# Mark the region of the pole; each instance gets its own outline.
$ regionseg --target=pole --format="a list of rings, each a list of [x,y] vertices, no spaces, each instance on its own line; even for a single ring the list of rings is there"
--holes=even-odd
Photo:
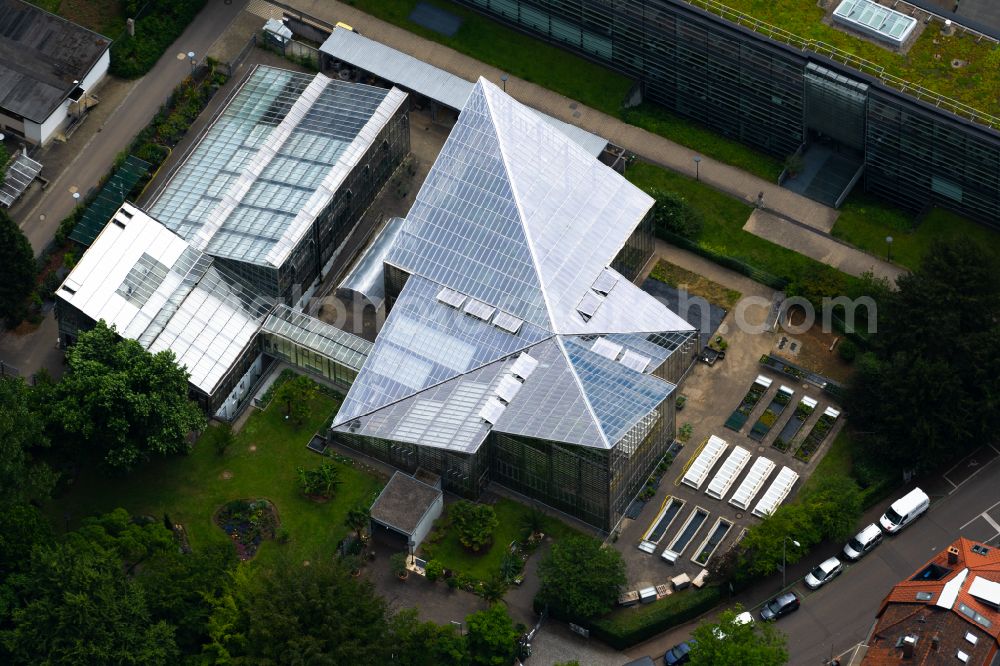
[[[787,535],[783,540],[783,549],[782,572],[782,589],[784,589],[786,582],[786,555]]]

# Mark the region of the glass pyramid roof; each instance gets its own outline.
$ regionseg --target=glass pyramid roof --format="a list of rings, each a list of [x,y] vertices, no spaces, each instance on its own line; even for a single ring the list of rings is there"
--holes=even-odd
[[[334,429],[388,438],[401,437],[393,428],[412,435],[435,419],[448,418],[462,422],[464,435],[439,445],[423,434],[418,443],[473,451],[490,427],[503,432],[607,449],[613,447],[676,388],[650,374],[695,331],[688,323],[609,267],[650,208],[653,200],[521,105],[481,78],[426,179],[385,261],[411,274],[335,420]],[[514,378],[509,369],[522,354],[531,355],[531,376]],[[483,396],[476,410],[468,400],[474,389]],[[591,350],[595,340],[603,337],[603,354]],[[523,320],[519,328],[509,322]]]

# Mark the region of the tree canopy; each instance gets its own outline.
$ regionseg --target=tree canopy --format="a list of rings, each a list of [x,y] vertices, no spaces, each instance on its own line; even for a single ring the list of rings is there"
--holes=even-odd
[[[493,532],[499,524],[493,507],[485,504],[474,503],[467,500],[456,501],[449,509],[448,516],[456,530],[460,543],[464,546],[474,551],[478,551],[492,543]]]
[[[79,445],[112,469],[129,470],[153,455],[165,455],[186,451],[188,432],[204,428],[205,420],[198,406],[188,399],[188,372],[176,365],[174,355],[167,350],[152,355],[134,340],[119,338],[113,327],[108,327],[102,320],[93,330],[82,333],[66,355],[67,370],[61,381],[53,386],[49,421],[54,440],[66,438],[68,445]]]
[[[967,240],[933,245],[918,270],[899,278],[897,291],[885,296],[874,352],[862,356],[848,401],[864,459],[888,469],[927,472],[944,466],[990,439],[1000,423],[1000,356],[995,352],[1000,341],[1000,271],[994,256]]]
[[[510,666],[516,655],[518,634],[504,605],[498,603],[485,610],[470,615],[466,618],[468,655],[472,664],[484,666]]]
[[[3,268],[3,278],[0,282],[0,318],[4,319],[8,325],[13,326],[20,322],[27,313],[27,301],[34,288],[37,274],[37,268],[33,250],[23,232],[4,210],[0,210],[0,264]]]
[[[722,664],[738,664],[742,666],[773,666],[787,662],[788,658],[785,636],[771,623],[754,623],[744,624],[736,621],[736,617],[743,609],[738,607],[723,611],[716,622],[700,624],[692,633],[694,640],[690,654],[690,666],[716,666]]]
[[[29,393],[30,389],[20,378],[1,377],[0,382],[0,424],[0,505],[46,497],[54,484],[55,476],[46,465],[34,462],[32,453],[48,446],[48,441],[44,431],[44,420],[32,405]]]
[[[539,601],[549,605],[556,616],[572,619],[587,619],[609,612],[613,607],[621,590],[627,581],[625,565],[621,555],[616,549],[604,547],[600,541],[591,536],[570,536],[555,542],[539,565],[539,574],[541,585],[538,595]]]

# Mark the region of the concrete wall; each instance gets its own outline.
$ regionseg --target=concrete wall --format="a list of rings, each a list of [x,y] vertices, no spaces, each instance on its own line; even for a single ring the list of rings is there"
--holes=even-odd
[[[432,528],[434,521],[441,515],[443,508],[443,495],[439,494],[417,526],[412,536],[413,545],[413,549],[416,550],[425,538]]]

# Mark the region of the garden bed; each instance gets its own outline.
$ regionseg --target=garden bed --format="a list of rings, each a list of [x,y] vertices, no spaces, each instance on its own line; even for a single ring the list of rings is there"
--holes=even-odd
[[[822,444],[832,429],[840,415],[839,411],[831,407],[826,409],[802,443],[795,454],[796,458],[805,462],[808,462],[812,455]]]
[[[248,500],[241,499],[229,502],[218,510],[213,521],[230,537],[236,548],[240,560],[245,561],[252,559],[263,541],[273,539],[279,526],[278,514],[273,504],[266,499]]]
[[[805,422],[813,412],[817,404],[816,400],[809,397],[803,397],[797,406],[794,414],[785,425],[772,444],[773,447],[783,452],[787,452],[790,447],[793,440],[801,429]]]
[[[755,441],[761,441],[765,438],[787,406],[790,402],[794,392],[791,388],[781,385],[771,403],[753,426],[749,434],[750,438]]]
[[[756,379],[743,399],[740,405],[731,415],[725,423],[725,427],[735,431],[739,431],[747,421],[750,414],[773,382],[760,374]]]

